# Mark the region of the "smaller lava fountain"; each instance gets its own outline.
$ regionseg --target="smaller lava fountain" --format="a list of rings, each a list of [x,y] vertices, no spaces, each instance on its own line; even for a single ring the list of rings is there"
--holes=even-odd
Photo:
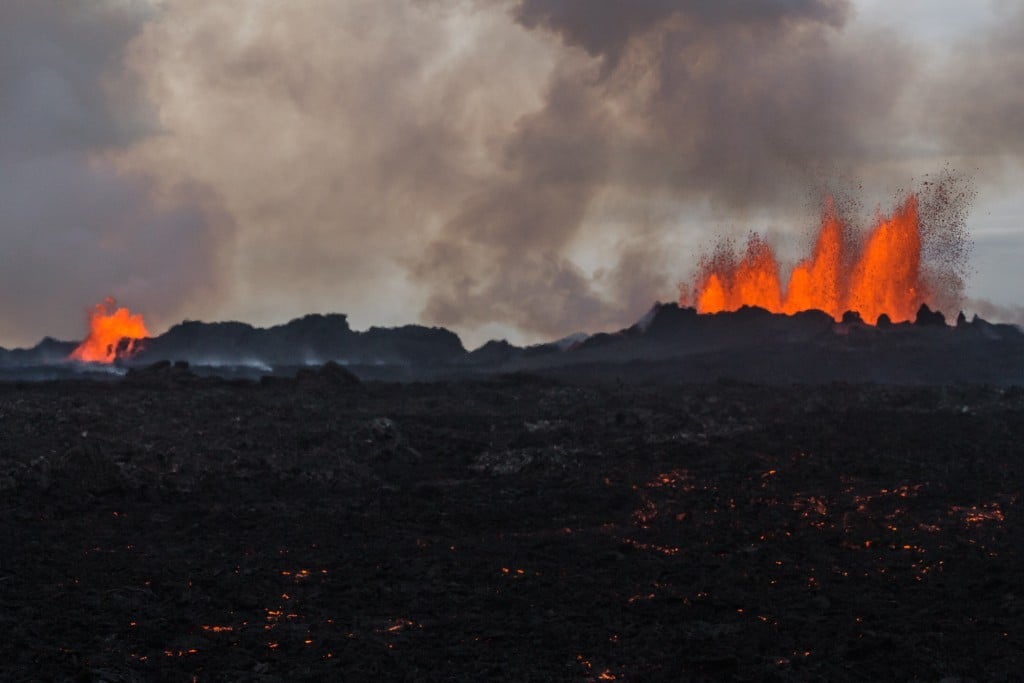
[[[681,285],[680,305],[694,305],[701,314],[736,310],[744,306],[758,306],[774,313],[790,314],[812,309],[822,310],[838,321],[845,311],[858,311],[865,321],[874,322],[884,313],[894,322],[912,320],[922,303],[928,303],[931,293],[922,266],[922,235],[918,197],[912,193],[888,216],[880,216],[862,241],[854,242],[848,227],[840,217],[831,199],[827,199],[811,255],[793,268],[786,287],[782,288],[779,266],[771,246],[754,232],[748,239],[746,251],[738,260],[728,245],[720,245],[711,258],[702,257],[692,290]]]
[[[141,314],[133,314],[128,308],[116,307],[116,301],[109,297],[101,303],[95,305],[89,312],[89,335],[70,355],[68,359],[86,362],[111,363],[117,358],[119,346],[124,339],[129,340],[128,351],[130,352],[136,340],[150,336]]]

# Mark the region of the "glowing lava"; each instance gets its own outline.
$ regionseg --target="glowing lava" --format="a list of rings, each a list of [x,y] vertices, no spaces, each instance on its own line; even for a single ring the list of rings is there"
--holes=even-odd
[[[912,320],[921,304],[927,300],[928,289],[923,279],[921,265],[922,240],[917,197],[911,194],[889,217],[880,217],[860,245],[852,245],[847,227],[838,216],[831,200],[827,201],[812,254],[792,269],[786,289],[781,286],[779,265],[770,246],[755,233],[750,236],[745,253],[738,261],[728,249],[719,248],[711,259],[702,259],[693,292],[681,291],[680,305],[693,301],[701,314],[736,310],[744,305],[761,307],[775,313],[793,313],[813,309],[822,310],[839,321],[845,311],[857,311],[865,321],[874,322],[885,312],[893,322]]]
[[[69,359],[86,362],[111,363],[116,359],[119,345],[123,339],[131,340],[128,347],[129,351],[136,340],[150,336],[141,314],[132,314],[128,308],[116,308],[116,301],[109,297],[103,302],[96,305],[89,313],[89,336],[70,354]]]

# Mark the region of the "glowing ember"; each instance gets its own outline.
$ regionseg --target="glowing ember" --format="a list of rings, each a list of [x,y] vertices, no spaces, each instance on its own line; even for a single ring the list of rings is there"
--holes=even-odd
[[[132,349],[136,340],[150,336],[141,314],[133,314],[126,308],[116,308],[116,300],[108,297],[105,301],[95,306],[89,313],[89,336],[68,356],[72,360],[87,362],[111,363],[116,359],[118,346],[124,338],[130,340],[128,350]]]
[[[967,507],[959,506],[952,506],[950,509],[950,514],[961,514],[966,525],[975,525],[987,522],[1002,522],[1006,519],[998,503],[990,503],[979,506],[971,506]]]
[[[930,294],[922,272],[922,235],[916,195],[911,195],[888,217],[880,217],[859,246],[852,243],[847,229],[830,199],[826,203],[812,254],[793,268],[786,287],[782,287],[779,266],[771,246],[756,234],[749,236],[745,254],[738,261],[730,249],[721,245],[712,257],[702,259],[693,290],[681,289],[680,304],[694,303],[701,314],[736,310],[744,306],[757,306],[772,312],[789,314],[814,309],[823,311],[840,321],[845,311],[857,311],[865,321],[874,322],[883,312],[894,322],[911,320]]]

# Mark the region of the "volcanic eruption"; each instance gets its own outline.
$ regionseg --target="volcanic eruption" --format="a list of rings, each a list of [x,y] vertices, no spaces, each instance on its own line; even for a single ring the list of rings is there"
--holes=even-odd
[[[136,340],[150,336],[141,314],[133,314],[129,309],[117,306],[115,299],[108,297],[102,302],[95,305],[89,312],[89,333],[85,340],[70,354],[69,359],[85,362],[112,363],[117,357],[122,340],[128,340],[128,352],[132,349]]]
[[[827,197],[811,254],[792,269],[786,287],[782,286],[779,264],[771,246],[755,232],[749,236],[744,254],[738,260],[728,244],[720,244],[711,257],[702,257],[692,288],[681,284],[680,305],[692,304],[702,313],[733,311],[745,306],[757,306],[772,312],[790,314],[813,309],[824,311],[838,321],[846,311],[857,311],[865,321],[874,322],[884,313],[894,322],[912,320],[922,304],[931,303],[932,288],[924,271],[922,253],[924,242],[918,195],[910,194],[887,216],[880,215],[862,240],[855,240],[847,222],[842,219],[832,199]]]

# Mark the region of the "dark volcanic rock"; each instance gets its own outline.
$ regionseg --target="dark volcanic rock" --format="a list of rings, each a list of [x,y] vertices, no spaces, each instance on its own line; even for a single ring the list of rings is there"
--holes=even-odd
[[[736,312],[701,315],[673,304],[657,304],[638,324],[617,333],[594,335],[571,353],[535,359],[521,358],[510,368],[531,372],[542,372],[561,379],[612,378],[639,383],[702,382],[724,379],[782,384],[793,383],[867,382],[909,384],[942,384],[952,382],[982,382],[1005,386],[1024,383],[1024,336],[1016,327],[977,321],[964,327],[961,334],[947,334],[942,314],[922,311],[922,324],[887,324],[889,316],[881,316],[881,326],[867,325],[856,312],[848,312],[839,324],[822,311],[807,311],[791,316],[772,314],[760,308],[744,308]]]
[[[864,324],[861,314],[857,311],[850,310],[843,313],[842,319],[842,323],[847,324]]]
[[[466,352],[458,336],[452,332],[444,328],[407,325],[402,327],[392,328],[371,327],[366,333],[355,333],[361,362],[376,362],[434,364],[458,361],[465,356]]]
[[[720,681],[1017,681],[1024,670],[1022,516],[1024,393],[987,387],[765,386],[733,382],[671,387],[558,383],[521,375],[490,381],[404,385],[381,383],[364,392],[304,391],[294,379],[262,385],[210,381],[164,391],[134,384],[77,382],[0,386],[0,628],[0,678],[4,681]],[[909,326],[893,329],[888,338],[920,333]]]
[[[0,365],[37,365],[61,362],[67,359],[77,346],[79,342],[68,342],[56,340],[50,337],[46,337],[34,347],[27,349],[22,348],[9,350],[0,348]]]
[[[917,313],[914,324],[918,326],[943,326],[946,324],[945,317],[940,311],[932,311],[926,304],[922,304]]]
[[[686,333],[687,330],[692,330],[697,318],[697,311],[692,308],[683,308],[674,303],[664,304],[658,303],[639,325],[629,328],[637,332],[642,332],[653,338],[664,338]]]
[[[409,364],[430,365],[456,361],[466,353],[457,335],[445,329],[411,325],[395,328],[372,328],[365,332],[352,331],[344,314],[326,315],[309,315],[280,326],[261,328],[238,322],[208,323],[189,321],[175,326],[159,337],[142,340],[133,361],[137,363],[168,359],[183,359],[198,365],[238,365],[291,366],[323,363],[331,361],[355,364]]]
[[[339,359],[357,335],[350,329],[345,314],[309,315],[282,325],[264,329],[237,322],[208,323],[188,321],[175,326],[159,337],[143,340],[135,358],[136,362],[164,359],[184,359],[196,364],[300,364]]]
[[[299,386],[327,387],[358,386],[362,384],[359,378],[347,369],[335,362],[330,361],[317,368],[302,368],[296,375],[296,381]]]
[[[529,357],[545,356],[551,354],[559,354],[563,352],[563,349],[556,343],[548,343],[544,344],[538,344],[529,346],[523,349],[523,355]]]
[[[161,386],[169,386],[193,381],[198,378],[191,372],[189,364],[183,361],[172,362],[164,360],[156,362],[144,367],[133,367],[128,370],[125,380],[130,383],[152,387]]]
[[[962,328],[958,326],[958,330],[962,330],[990,340],[1019,341],[1024,341],[1024,330],[1014,325],[1006,324],[998,324],[990,323],[975,314],[970,322],[965,324]]]
[[[495,341],[491,340],[468,354],[468,360],[471,364],[478,365],[497,365],[505,363],[522,354],[524,350],[511,344],[506,340]]]
[[[352,331],[344,314],[311,315],[266,329],[236,322],[212,323],[184,322],[158,337],[138,341],[135,354],[120,358],[121,367],[60,364],[76,345],[47,339],[34,349],[0,352],[2,379],[48,379],[92,373],[116,377],[123,367],[145,368],[155,362],[180,360],[192,363],[193,374],[253,381],[266,374],[289,378],[302,368],[333,362],[365,381],[417,381],[489,376],[520,372],[577,380],[616,378],[624,382],[706,382],[721,379],[775,383],[871,382],[913,384],[943,384],[951,382],[980,382],[1002,385],[1024,384],[1024,334],[1015,326],[991,324],[977,318],[968,323],[962,316],[954,330],[946,326],[943,314],[922,305],[914,323],[892,324],[888,315],[879,316],[877,327],[865,323],[857,312],[847,312],[839,324],[823,311],[806,311],[791,315],[774,314],[757,307],[706,315],[673,303],[656,303],[638,323],[617,332],[570,336],[559,341],[522,348],[496,340],[468,353],[457,335],[445,329],[413,325]],[[157,370],[150,368],[132,381],[157,380]]]
[[[624,333],[598,333],[592,335],[578,346],[577,350],[582,351],[593,349],[600,349],[625,343],[628,338]]]

